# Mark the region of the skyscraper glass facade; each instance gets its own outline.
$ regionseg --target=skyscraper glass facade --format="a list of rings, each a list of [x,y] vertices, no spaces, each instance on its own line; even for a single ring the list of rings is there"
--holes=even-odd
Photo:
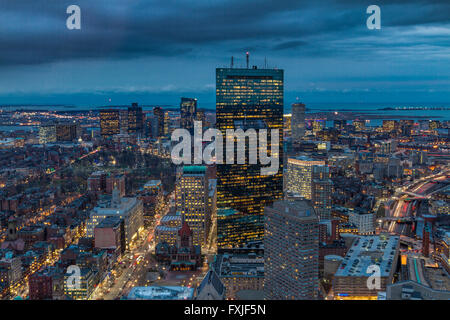
[[[188,130],[192,132],[193,134],[194,123],[195,117],[196,119],[197,107],[197,99],[191,98],[181,98],[180,109],[180,127]]]
[[[116,109],[102,109],[104,110],[100,110],[100,120],[101,134],[104,138],[113,136],[113,135],[121,133],[120,132],[120,111]]]
[[[269,134],[271,129],[279,129],[279,158],[283,159],[283,70],[271,69],[258,69],[254,67],[253,69],[216,68],[216,128],[222,132],[225,141],[227,129],[262,129],[267,129]],[[247,150],[245,164],[217,164],[217,208],[233,208],[242,214],[241,218],[234,219],[235,215],[229,215],[234,218],[228,220],[225,216],[218,220],[218,247],[231,247],[246,243],[250,241],[263,239],[264,232],[263,211],[265,206],[282,197],[282,159],[278,170],[274,175],[261,175],[261,164],[249,164]],[[270,137],[268,137],[268,150],[271,150]],[[248,215],[252,219],[244,219]],[[236,158],[236,149],[234,153]]]

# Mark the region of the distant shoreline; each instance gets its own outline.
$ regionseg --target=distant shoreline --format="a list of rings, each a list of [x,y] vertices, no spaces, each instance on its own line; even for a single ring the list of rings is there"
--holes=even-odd
[[[446,107],[390,107],[376,108],[365,110],[352,108],[332,109],[327,109],[318,107],[306,108],[306,118],[313,119],[342,120],[350,120],[357,119],[361,120],[416,119],[447,119],[447,116],[441,112],[423,115],[423,112],[430,111],[448,111],[450,108]],[[72,105],[15,105],[4,105],[0,107],[5,112],[48,112],[56,114],[77,114],[98,113],[100,109],[117,108],[125,108],[129,106],[125,105],[85,107],[79,107]],[[140,105],[143,109],[144,113],[150,113],[154,106],[160,106],[169,111],[179,111],[178,106],[167,105]],[[403,114],[390,114],[380,113],[380,111],[389,111],[393,112],[402,111]],[[210,113],[214,113],[216,109],[200,108],[198,109]],[[420,114],[404,114],[404,111],[418,111]],[[284,109],[284,114],[290,114],[289,110]],[[9,124],[0,124],[7,126]]]
[[[317,112],[307,113],[304,118],[311,119],[323,119],[328,121],[333,120],[384,120],[407,119],[440,119],[445,117],[438,115],[433,116],[417,115],[400,115],[378,114],[367,112],[360,112],[340,111],[336,114],[335,112],[328,111],[324,112]]]
[[[381,108],[376,110],[383,111],[426,111],[430,110],[437,111],[450,111],[450,108],[442,107],[396,107],[384,107],[386,108]]]

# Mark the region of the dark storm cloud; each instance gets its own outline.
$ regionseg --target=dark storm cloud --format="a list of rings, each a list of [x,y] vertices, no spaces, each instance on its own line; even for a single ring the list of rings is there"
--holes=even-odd
[[[285,52],[302,47],[305,52],[321,53],[320,46],[326,44],[329,38],[345,39],[365,35],[365,8],[372,2],[356,0],[332,1],[271,0],[161,0],[143,1],[99,0],[95,1],[15,0],[0,3],[0,21],[4,27],[0,32],[0,65],[37,64],[78,59],[129,58],[147,56],[178,56],[192,54],[204,49],[213,52],[220,47],[265,49]],[[395,1],[377,1],[382,8],[383,25],[399,26],[449,22],[450,8],[448,1]],[[65,23],[67,17],[66,8],[72,4],[80,5],[82,15],[82,30],[66,30]]]

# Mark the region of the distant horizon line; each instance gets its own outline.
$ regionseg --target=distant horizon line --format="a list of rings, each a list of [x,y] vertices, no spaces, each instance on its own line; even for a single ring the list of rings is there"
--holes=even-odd
[[[442,105],[446,105],[450,106],[450,102],[429,102],[425,103],[419,102],[330,102],[326,101],[320,102],[306,102],[299,100],[284,104],[284,106],[291,107],[292,104],[299,103],[303,103],[308,109],[308,105],[311,105],[317,108],[320,105],[334,105],[338,108],[344,105],[380,105],[379,108],[393,107],[394,104],[396,107],[409,108],[407,107],[415,108],[419,107],[426,108],[434,108],[438,107],[442,109]],[[0,108],[15,108],[22,107],[26,108],[39,107],[61,107],[73,109],[86,110],[78,108],[92,108],[96,109],[103,108],[116,108],[131,107],[133,103],[137,103],[134,101],[127,104],[116,104],[112,105],[92,104],[91,105],[83,104],[47,103],[17,103],[13,104],[9,103],[0,103]],[[165,103],[143,104],[137,102],[139,107],[167,107],[170,109],[179,108],[179,103]],[[215,109],[216,102],[202,102],[202,104],[209,105],[213,105],[211,108],[207,107],[200,107],[197,109],[207,109],[211,110]],[[58,112],[63,110],[54,110]],[[383,104],[388,105],[390,106],[383,106]]]

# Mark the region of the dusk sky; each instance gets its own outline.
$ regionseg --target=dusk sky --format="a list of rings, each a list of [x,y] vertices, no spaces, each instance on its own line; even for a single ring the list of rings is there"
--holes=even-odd
[[[348,0],[336,1],[284,0],[75,0],[15,0],[0,2],[0,104],[69,104],[82,106],[128,104],[134,101],[144,104],[178,104],[181,96],[199,97],[199,107],[214,108],[215,98],[215,68],[229,65],[231,56],[235,56],[235,66],[245,65],[245,51],[250,51],[251,65],[263,66],[266,56],[269,66],[285,69],[285,104],[291,104],[296,97],[305,102],[345,102],[450,103],[450,0],[396,0],[382,1]],[[81,30],[67,30],[66,25],[66,9],[71,3],[81,7]],[[366,9],[371,3],[381,7],[381,30],[369,30],[366,26]]]

